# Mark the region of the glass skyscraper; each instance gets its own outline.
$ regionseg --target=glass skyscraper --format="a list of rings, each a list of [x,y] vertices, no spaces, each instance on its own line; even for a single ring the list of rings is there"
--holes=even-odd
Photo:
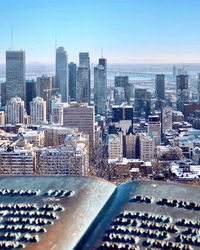
[[[68,77],[69,79],[68,70],[68,58],[67,53],[63,47],[59,47],[56,51],[56,88],[58,88],[60,93],[62,97],[62,101],[64,102],[68,102],[69,94]]]
[[[105,58],[101,58],[100,60],[99,58],[99,63],[94,69],[94,97],[95,109],[95,113],[98,114],[105,116],[106,114],[106,100],[107,82],[107,61]]]
[[[76,89],[77,73],[77,67],[75,63],[71,62],[70,61],[69,68],[69,95],[70,101],[75,101],[76,99]]]
[[[87,52],[82,52],[80,53],[79,54],[79,65],[77,73],[77,80],[76,97],[77,101],[81,103],[86,103],[90,104],[90,62],[89,53]]]
[[[25,101],[26,99],[26,90],[25,83],[26,85],[25,74],[25,51],[6,51],[6,99],[7,101],[11,99],[13,97],[20,97],[21,99]]]

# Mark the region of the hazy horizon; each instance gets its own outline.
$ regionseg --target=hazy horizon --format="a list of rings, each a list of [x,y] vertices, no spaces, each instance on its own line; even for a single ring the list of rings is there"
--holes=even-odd
[[[1,9],[0,22],[3,23],[0,32],[1,39],[0,48],[0,63],[5,63],[5,51],[12,47],[13,49],[18,50],[22,49],[26,51],[26,62],[54,63],[55,59],[55,47],[64,46],[68,53],[69,61],[78,62],[78,54],[81,50],[90,52],[91,61],[95,63],[101,55],[101,49],[103,48],[103,55],[107,58],[110,63],[123,63],[127,64],[144,63],[157,63],[161,64],[170,63],[176,64],[193,63],[200,63],[200,50],[199,17],[200,1],[192,0],[170,0],[166,1],[160,0],[84,0],[65,1],[59,0],[9,0],[1,2]],[[13,47],[11,43],[11,26],[13,26]]]

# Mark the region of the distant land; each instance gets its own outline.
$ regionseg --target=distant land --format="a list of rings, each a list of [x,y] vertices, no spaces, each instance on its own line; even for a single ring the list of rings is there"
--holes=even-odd
[[[124,72],[158,72],[162,73],[167,72],[172,72],[172,69],[175,64],[177,67],[183,67],[183,65],[188,72],[193,71],[200,72],[200,63],[193,63],[173,64],[157,64],[159,63],[153,64],[149,64],[151,63],[145,64],[118,64],[120,63],[113,64],[109,64],[108,62],[108,71],[119,72],[117,73]],[[41,74],[54,75],[55,73],[55,64],[51,63],[30,62],[32,63],[26,63],[26,74],[27,76],[36,75],[43,75]],[[5,64],[0,64],[0,76],[5,76]],[[97,63],[91,63],[91,68],[93,71],[93,66],[97,65],[95,64]]]

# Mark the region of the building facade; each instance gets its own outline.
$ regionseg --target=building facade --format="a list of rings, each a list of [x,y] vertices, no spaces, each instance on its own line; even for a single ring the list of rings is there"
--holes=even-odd
[[[188,83],[188,75],[177,75],[176,80],[176,92],[177,96],[176,97],[177,101],[176,102],[177,110],[183,112],[184,108],[184,104],[188,103],[189,96]]]
[[[90,143],[91,146],[95,144],[95,113],[94,106],[90,106],[86,104],[76,103],[69,103],[71,104],[66,107],[64,107],[63,114],[63,125],[67,127],[71,127],[78,128],[80,133],[81,132],[82,132],[89,135]]]
[[[130,87],[129,80],[128,76],[115,76],[115,88],[122,88],[124,89],[125,103],[126,101],[129,105],[130,103]],[[120,103],[115,103],[118,104],[122,104]]]
[[[56,51],[56,86],[59,90],[60,93],[62,97],[62,101],[64,102],[68,102],[69,98],[69,81],[68,62],[68,57],[67,53],[63,47],[59,47]]]
[[[94,97],[95,109],[95,113],[98,114],[105,116],[106,114],[106,102],[107,98],[106,94],[107,88],[107,60],[103,58],[102,58],[100,59],[99,60],[99,64],[95,67],[94,68]]]
[[[5,111],[6,120],[6,124],[10,124],[15,125],[19,123],[24,123],[24,102],[21,98],[15,97],[16,98],[11,98],[7,103]]]
[[[79,65],[77,73],[77,80],[76,97],[77,101],[81,103],[86,103],[90,104],[90,62],[89,53],[87,52],[82,52],[80,53],[79,54]]]
[[[26,101],[26,89],[25,82],[26,84],[25,75],[25,51],[6,51],[6,99],[7,101],[16,96],[20,97],[22,100]]]
[[[46,101],[42,100],[44,99],[40,97],[35,97],[30,103],[30,110],[31,124],[37,125],[41,125],[46,122]]]
[[[77,74],[77,67],[75,63],[71,62],[69,64],[69,97],[70,101],[76,101],[76,90]]]

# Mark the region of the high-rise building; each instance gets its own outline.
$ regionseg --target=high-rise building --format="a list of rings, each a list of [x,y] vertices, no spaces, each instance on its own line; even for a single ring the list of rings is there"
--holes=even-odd
[[[59,90],[59,91],[62,96],[62,101],[64,102],[68,102],[69,94],[69,84],[68,79],[69,81],[68,63],[68,57],[67,53],[63,47],[59,47],[56,51],[56,86]]]
[[[84,68],[84,66],[88,68],[90,68],[90,62],[89,53],[87,52],[80,52],[79,55],[79,66],[83,66]]]
[[[76,101],[76,89],[77,73],[77,67],[75,63],[71,62],[70,61],[69,68],[69,95],[70,101]]]
[[[168,106],[166,106],[162,108],[162,131],[164,132],[166,130],[171,130],[172,128],[172,108]]]
[[[178,75],[176,79],[176,95],[177,93],[176,99],[177,97],[176,103],[177,109],[178,111],[182,111],[183,113],[184,104],[188,103],[189,96],[188,85],[188,75]]]
[[[148,134],[152,135],[155,143],[155,149],[156,151],[156,147],[160,145],[161,141],[161,126],[160,119],[158,115],[151,115],[153,116],[149,116],[148,121]]]
[[[99,114],[105,116],[106,114],[106,99],[107,81],[107,60],[103,58],[101,58],[100,60],[99,58],[99,63],[94,69],[94,96],[95,110],[96,114]]]
[[[131,120],[132,122],[133,118],[133,107],[130,105],[113,105],[112,108],[112,122],[118,122],[122,120]]]
[[[135,91],[135,99],[134,103],[135,109],[135,113],[137,116],[141,116],[144,112],[147,118],[149,114],[150,116],[151,110],[151,93],[149,92],[145,89],[136,88]]]
[[[197,87],[198,95],[198,101],[200,104],[200,73],[198,73]]]
[[[25,77],[25,51],[6,51],[6,100],[10,100],[13,97],[19,96],[21,99],[25,101],[26,97]]]
[[[83,53],[82,51],[80,54],[79,52],[79,65],[77,73],[77,80],[76,97],[77,101],[81,103],[86,103],[90,104],[90,62],[89,53],[87,52]]]
[[[125,100],[129,105],[130,102],[130,87],[129,80],[128,76],[115,76],[115,88],[121,87],[124,88]]]
[[[5,106],[6,104],[7,99],[6,98],[6,82],[2,82],[1,85],[1,106]]]
[[[64,107],[63,112],[63,125],[67,127],[74,127],[79,129],[79,131],[89,135],[90,144],[91,146],[94,145],[95,141],[95,115],[94,106],[90,106],[86,104],[76,103],[69,103],[71,104],[66,107]]]
[[[12,98],[7,102],[7,103],[5,111],[6,120],[6,124],[10,124],[15,125],[19,123],[24,123],[24,101],[21,100],[23,99],[16,97]]]
[[[50,115],[50,103],[49,103],[51,95],[52,95],[52,77],[49,77],[45,75],[40,76],[42,77],[37,77],[36,86],[36,96],[42,97],[46,102],[46,107],[47,119],[49,119]]]
[[[30,112],[31,120],[31,124],[38,125],[42,125],[45,121],[46,123],[46,101],[42,100],[44,99],[40,97],[35,97],[30,103]]]
[[[33,99],[34,98],[36,97],[36,81],[34,80],[26,80],[26,110],[28,115],[30,115],[30,103]]]
[[[121,105],[121,104],[126,102],[125,95],[125,91],[123,87],[114,87],[114,101],[115,105]]]
[[[117,159],[115,158],[122,159],[123,157],[123,139],[121,131],[119,134],[110,134],[108,138],[108,155],[109,159]]]
[[[161,110],[165,103],[164,104],[165,98],[165,75],[163,74],[157,74],[155,80],[155,87],[156,103],[156,109],[160,109]]]
[[[58,102],[59,103],[55,103],[51,108],[51,121],[53,124],[62,125],[63,125],[63,110],[65,106],[66,108],[67,104],[68,103],[64,103]]]
[[[173,69],[173,80],[175,81],[176,80],[177,70],[176,66],[174,64]]]
[[[163,74],[157,74],[156,76],[155,83],[156,99],[159,100],[165,100],[165,75]]]
[[[154,157],[155,148],[154,145],[154,140],[153,136],[145,133],[141,133],[139,136],[140,146],[140,159],[144,161],[149,161],[153,159]]]

